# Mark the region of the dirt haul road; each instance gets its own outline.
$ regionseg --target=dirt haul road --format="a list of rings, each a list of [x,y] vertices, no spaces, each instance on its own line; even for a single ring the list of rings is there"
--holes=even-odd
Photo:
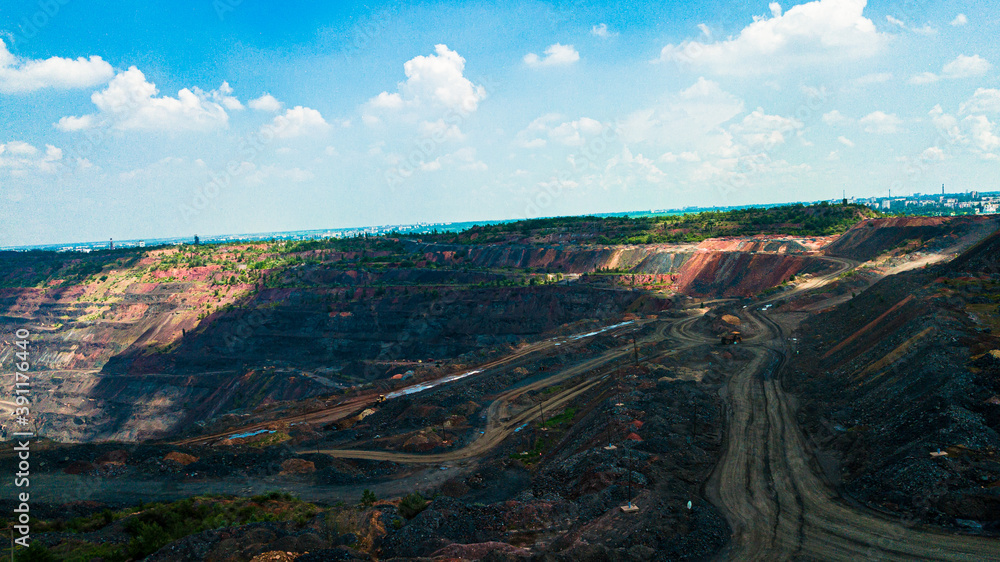
[[[747,309],[748,320],[757,325],[760,334],[743,344],[754,352],[754,359],[728,379],[723,395],[727,403],[726,451],[706,486],[706,496],[723,511],[733,531],[731,541],[718,558],[725,560],[781,560],[804,559],[831,560],[1000,560],[1000,540],[944,533],[908,526],[903,523],[844,505],[833,489],[820,479],[809,466],[813,455],[795,419],[794,401],[782,391],[778,379],[785,357],[784,328],[760,310],[768,302],[823,285],[854,264],[839,259],[840,270]],[[537,416],[537,410],[529,410],[508,423],[491,424],[488,433],[465,449],[437,455],[418,455],[379,451],[323,451],[332,455],[416,463],[458,460],[482,454],[508,436],[515,426]],[[669,335],[685,346],[715,343],[693,332],[691,318],[670,323]],[[556,407],[600,382],[601,378],[589,378],[552,398],[545,407]],[[573,373],[599,364],[603,356],[572,368]],[[616,356],[627,355],[627,347],[607,353]],[[494,402],[495,406],[514,396],[513,391]],[[535,383],[542,386],[556,383],[547,379]],[[662,328],[655,337],[664,336]]]
[[[357,413],[366,408],[377,406],[377,393],[370,392],[344,400],[332,406],[314,411],[229,429],[223,432],[218,432],[207,435],[200,435],[170,442],[174,445],[207,445],[227,439],[234,435],[269,429],[285,425],[308,423],[309,424],[320,425],[337,421]],[[493,368],[509,364],[532,354],[547,351],[561,345],[599,333],[619,331],[621,325],[615,325],[586,334],[550,339],[530,344],[511,354],[476,367],[475,372],[480,373]],[[425,381],[413,386],[433,385],[434,381]],[[637,321],[628,324],[640,325],[648,321]],[[406,395],[405,389],[401,389],[395,394]]]
[[[542,414],[537,407],[533,406],[515,415],[508,420],[501,420],[501,413],[507,409],[511,401],[526,393],[558,384],[581,375],[588,375],[585,380],[557,393],[542,403],[542,409],[547,412],[553,412],[608,379],[610,374],[601,367],[621,365],[631,359],[633,345],[629,343],[577,364],[538,381],[506,391],[493,401],[487,411],[487,425],[480,436],[466,447],[437,454],[421,454],[374,450],[348,449],[327,449],[318,451],[334,457],[380,460],[414,464],[447,462],[468,459],[485,454],[523,426],[539,418]]]
[[[724,390],[728,409],[725,451],[706,488],[706,494],[726,515],[733,532],[731,543],[720,555],[721,559],[746,560],[780,560],[803,559],[841,560],[1000,560],[1000,541],[981,537],[948,534],[913,527],[861,510],[853,509],[840,501],[835,491],[821,480],[808,465],[813,456],[804,435],[797,424],[792,399],[782,391],[778,378],[785,359],[784,328],[757,308],[748,309],[750,319],[761,328],[763,334],[750,346],[756,356],[746,367],[731,376]]]

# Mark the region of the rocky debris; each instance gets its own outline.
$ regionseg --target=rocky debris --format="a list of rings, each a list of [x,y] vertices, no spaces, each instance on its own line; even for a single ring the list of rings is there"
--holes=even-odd
[[[253,557],[249,562],[294,562],[298,557],[295,553],[280,551],[273,551],[269,552],[265,552]]]
[[[430,451],[442,445],[444,441],[438,433],[430,431],[421,431],[406,440],[403,445],[403,450],[410,452],[425,452]]]
[[[281,475],[296,475],[309,474],[316,471],[316,467],[313,462],[299,458],[292,458],[284,461],[281,465]]]
[[[113,463],[124,465],[125,463],[126,465],[129,458],[129,452],[124,449],[114,449],[116,450],[109,451],[99,456],[96,460],[96,464]]]
[[[970,283],[949,272],[947,265],[935,270],[909,272],[884,279],[853,299],[806,321],[800,330],[799,353],[792,357],[784,383],[799,396],[802,406],[801,421],[821,448],[821,456],[843,493],[876,509],[937,525],[956,526],[959,519],[977,521],[985,532],[1000,532],[1000,512],[996,488],[988,487],[1000,480],[1000,404],[991,399],[1000,393],[1000,357],[990,351],[1000,348],[998,337],[981,333],[965,310],[962,287]]]
[[[952,244],[961,237],[975,233],[992,221],[996,221],[994,217],[898,217],[864,220],[823,248],[826,254],[854,259],[860,261],[867,261],[909,240],[929,241],[942,240]]]
[[[365,561],[372,560],[371,556],[365,553],[358,551],[346,546],[341,545],[334,548],[321,549],[316,551],[303,554],[294,559],[297,562],[316,562],[339,561]]]
[[[73,461],[65,468],[63,470],[66,474],[73,475],[77,475],[86,474],[91,472],[97,467],[93,464],[85,461]]]
[[[198,461],[198,457],[184,453],[173,451],[163,457],[163,461],[171,461],[184,466],[189,465]]]
[[[507,543],[493,541],[484,543],[470,544],[451,544],[431,554],[431,558],[440,559],[481,560],[489,554],[496,556],[497,554],[524,558],[531,556],[530,550],[516,547]]]
[[[147,558],[146,562],[172,562],[178,560],[194,560],[217,561],[239,559],[250,559],[266,552],[280,551],[286,553],[297,553],[312,552],[331,547],[329,541],[323,539],[314,529],[297,529],[286,523],[253,523],[237,527],[209,530],[182,538],[167,545]]]

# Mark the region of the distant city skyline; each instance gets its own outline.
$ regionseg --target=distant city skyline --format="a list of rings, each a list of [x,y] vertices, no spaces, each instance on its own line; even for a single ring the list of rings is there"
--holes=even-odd
[[[818,0],[802,3],[636,2],[624,7],[602,2],[422,3],[330,4],[256,1],[51,3],[56,9],[21,0],[5,4],[0,23],[0,247],[63,243],[75,240],[148,239],[222,232],[272,232],[403,224],[477,221],[704,206],[731,206],[856,197],[933,193],[943,183],[957,190],[996,191],[1000,151],[997,2],[885,3],[870,6],[863,0]]]

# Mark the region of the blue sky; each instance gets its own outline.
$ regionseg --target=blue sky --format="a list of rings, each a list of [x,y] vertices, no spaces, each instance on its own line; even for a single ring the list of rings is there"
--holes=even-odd
[[[1000,146],[999,21],[996,2],[866,2],[862,0],[818,0],[801,4],[754,2],[631,2],[626,7],[594,2],[343,4],[222,0],[123,2],[5,1],[0,18],[0,243],[10,245],[561,215],[703,205],[729,205],[861,196],[971,189],[999,190]]]

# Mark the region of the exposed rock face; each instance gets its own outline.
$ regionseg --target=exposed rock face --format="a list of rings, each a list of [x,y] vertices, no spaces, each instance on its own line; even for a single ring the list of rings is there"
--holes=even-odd
[[[997,218],[992,216],[980,217],[901,217],[865,220],[853,227],[824,248],[825,252],[830,255],[865,261],[869,260],[909,240],[920,240],[927,241],[935,238],[939,240],[939,245],[942,249],[967,237],[981,238],[997,229]]]
[[[194,456],[187,454],[179,452],[174,451],[167,454],[164,458],[165,461],[172,461],[184,466],[197,462],[198,458]]]
[[[644,287],[702,297],[751,295],[780,284],[795,274],[821,272],[830,265],[817,255],[824,238],[752,237],[707,240],[697,245],[589,246],[554,244],[546,246],[507,244],[465,245],[399,241],[398,252],[305,252],[312,261],[278,272],[255,266],[254,279],[225,277],[250,271],[246,262],[230,268],[242,250],[237,247],[220,250],[207,265],[180,266],[162,261],[178,257],[179,249],[160,249],[108,261],[87,276],[0,288],[0,323],[33,328],[35,408],[41,434],[63,441],[106,439],[133,441],[158,437],[235,409],[251,409],[269,401],[302,400],[398,373],[385,365],[397,360],[453,359],[482,350],[505,349],[582,318],[602,321],[622,318],[623,312],[657,313],[670,301],[600,286],[605,277],[615,289]],[[915,236],[945,235],[946,243],[996,227],[994,219],[891,219],[867,221],[824,248],[828,254],[861,257],[877,254],[887,245]],[[585,283],[538,286],[505,286],[516,276],[521,283],[527,267],[534,273],[592,274],[600,270],[620,273],[588,276]],[[9,285],[32,277],[40,266],[31,262],[16,270],[17,256],[4,256],[13,269],[0,278]],[[362,259],[398,259],[372,266]],[[10,347],[0,350],[0,363],[9,359]]]
[[[294,458],[283,461],[281,465],[281,474],[284,475],[307,474],[315,472],[316,468],[315,464],[311,461],[299,458]]]
[[[749,296],[781,284],[792,276],[804,273],[818,273],[830,268],[830,264],[817,257],[810,256],[733,252],[703,252],[695,255],[681,267],[677,281],[677,291],[695,296]]]
[[[983,306],[995,313],[995,304],[978,302],[999,298],[995,274],[968,270],[992,252],[989,243],[969,251],[955,263],[887,277],[853,299],[807,321],[801,330],[800,354],[793,356],[785,384],[801,398],[806,426],[824,450],[820,452],[828,477],[839,483],[847,494],[873,507],[935,524],[955,526],[966,520],[993,530],[1000,529],[1000,510],[995,483],[1000,482],[1000,400],[993,399],[1000,393],[1000,376],[992,350],[1000,348],[1000,338],[981,326]]]

